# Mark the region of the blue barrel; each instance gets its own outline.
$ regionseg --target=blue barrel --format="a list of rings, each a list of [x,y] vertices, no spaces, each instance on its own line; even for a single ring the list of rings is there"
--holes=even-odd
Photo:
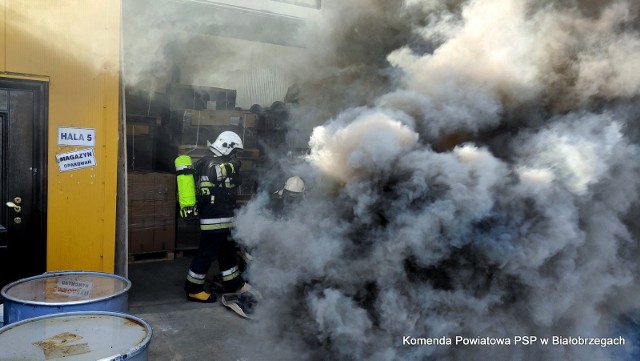
[[[128,309],[128,292],[132,283],[126,278],[109,273],[69,271],[67,272],[53,272],[19,280],[2,287],[1,294],[4,299],[4,313],[3,318],[4,326],[23,320],[44,315],[77,311],[109,311],[126,313]]]
[[[78,311],[73,312],[41,316],[16,322],[0,328],[0,361],[7,360],[37,360],[112,361],[144,361],[148,359],[147,351],[152,335],[152,329],[148,323],[137,317],[123,313],[96,311]]]

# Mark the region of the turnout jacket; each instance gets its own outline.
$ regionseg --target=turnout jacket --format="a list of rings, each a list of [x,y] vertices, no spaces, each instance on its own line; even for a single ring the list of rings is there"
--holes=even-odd
[[[197,189],[197,197],[200,221],[200,230],[207,231],[226,230],[233,226],[234,215],[239,185],[243,182],[239,173],[241,164],[239,160],[226,157],[205,156],[196,162],[195,170]]]

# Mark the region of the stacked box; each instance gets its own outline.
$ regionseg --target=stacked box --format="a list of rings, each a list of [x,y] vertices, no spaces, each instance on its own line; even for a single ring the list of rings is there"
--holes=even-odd
[[[175,246],[176,192],[176,174],[146,171],[129,171],[128,176],[128,224],[129,254],[164,251],[173,251]]]
[[[182,131],[181,144],[186,145],[205,145],[208,139],[211,143],[216,139],[218,135],[224,131],[232,131],[239,135],[243,142],[245,148],[257,148],[256,114],[244,111],[224,110],[190,110],[188,109],[172,115],[173,119],[181,119],[182,123]]]
[[[234,109],[236,101],[236,90],[213,87],[199,86],[176,84],[170,84],[167,89],[169,107],[171,110],[184,109]]]
[[[146,92],[137,92],[130,89],[126,89],[125,94],[126,108],[127,116],[132,116],[161,117],[168,104],[167,96],[165,94],[159,93],[150,94]]]
[[[151,170],[153,167],[155,151],[154,139],[155,129],[155,125],[143,124],[127,124],[127,165],[128,169],[143,170]]]
[[[290,129],[286,135],[286,141],[288,148],[291,152],[299,152],[303,154],[309,150],[309,141],[313,132],[313,129],[304,128],[306,129]]]

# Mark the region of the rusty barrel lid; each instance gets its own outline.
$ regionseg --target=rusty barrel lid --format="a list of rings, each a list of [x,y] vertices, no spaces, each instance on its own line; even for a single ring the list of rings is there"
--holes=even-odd
[[[0,361],[17,360],[75,361],[116,360],[146,360],[146,350],[152,336],[152,330],[149,324],[140,318],[130,315],[116,312],[94,311],[87,312],[81,311],[46,315],[17,322],[0,328]]]

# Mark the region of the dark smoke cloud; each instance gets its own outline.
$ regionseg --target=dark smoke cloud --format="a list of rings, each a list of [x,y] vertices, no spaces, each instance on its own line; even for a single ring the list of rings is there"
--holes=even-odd
[[[640,54],[637,5],[629,1],[520,1],[512,0],[438,1],[433,0],[323,2],[323,12],[302,36],[309,39],[311,57],[291,70],[298,80],[301,99],[290,121],[313,127],[310,156],[288,167],[289,173],[302,175],[309,189],[306,200],[284,218],[271,213],[266,190],[239,212],[237,219],[237,239],[254,249],[255,260],[248,273],[252,281],[266,297],[256,312],[261,321],[251,324],[251,347],[243,342],[248,358],[288,360],[603,360],[630,359],[638,343],[618,328],[622,315],[636,315],[640,305],[638,273],[638,198],[640,171],[637,123]],[[513,337],[517,335],[603,337],[627,336],[626,347],[552,346],[403,346],[403,337]]]
[[[276,100],[280,100],[293,80],[293,74],[279,70],[288,68],[288,62],[293,62],[302,51],[304,44],[294,36],[303,21],[294,17],[276,16],[265,10],[263,1],[257,1],[258,10],[252,10],[232,3],[203,0],[125,0],[122,5],[123,78],[128,88],[136,92],[146,92],[152,96],[156,93],[165,94],[168,85],[183,84],[237,90],[236,105],[246,110],[256,103],[267,106]]]

